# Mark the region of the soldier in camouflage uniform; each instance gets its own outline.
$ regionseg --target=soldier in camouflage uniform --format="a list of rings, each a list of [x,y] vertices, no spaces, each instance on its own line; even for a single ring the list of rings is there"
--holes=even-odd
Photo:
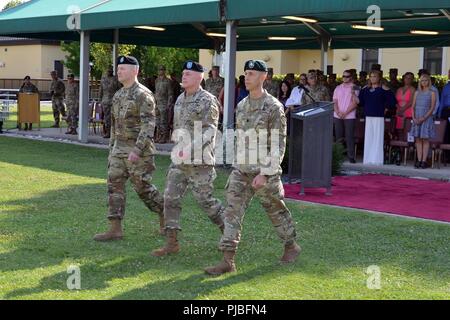
[[[206,80],[205,85],[205,90],[212,94],[213,95],[217,98],[219,98],[220,92],[221,90],[224,86],[224,78],[220,77],[219,73],[219,69],[220,70],[218,66],[213,66],[212,70],[211,68],[211,73],[212,77]]]
[[[75,135],[77,134],[78,121],[79,105],[79,86],[77,82],[75,82],[75,78],[73,74],[68,74],[68,83],[66,89],[66,103],[68,114],[67,120],[68,122],[68,129],[66,134],[70,134]]]
[[[52,99],[52,106],[54,119],[54,123],[53,128],[59,128],[60,124],[60,115],[65,118],[66,116],[64,100],[65,90],[65,86],[62,80],[58,78],[56,71],[52,71],[51,73],[52,80],[50,88],[50,91]]]
[[[103,137],[106,138],[110,138],[111,124],[111,117],[112,99],[114,95],[120,87],[120,83],[118,81],[116,76],[114,76],[113,69],[114,68],[110,67],[107,72],[101,79],[99,95],[99,99],[101,103],[103,109],[104,115],[105,133]]]
[[[181,211],[181,202],[187,188],[191,186],[194,197],[213,223],[223,230],[223,208],[220,201],[213,197],[213,183],[216,177],[216,173],[214,168],[215,160],[214,148],[219,116],[219,103],[216,97],[201,88],[200,84],[203,77],[203,67],[195,62],[189,61],[184,64],[183,69],[182,83],[185,90],[177,99],[174,110],[174,129],[173,140],[177,143],[172,152],[172,162],[167,175],[167,182],[164,197],[164,215],[166,230],[167,242],[165,246],[152,252],[153,256],[162,256],[179,251],[177,236],[178,231],[181,230],[179,222]],[[195,125],[199,128],[199,135],[194,134]],[[196,154],[195,148],[199,149],[201,154]],[[178,148],[183,144],[183,148]]]
[[[39,95],[39,91],[37,87],[32,83],[31,84],[31,80],[30,76],[25,76],[24,81],[22,85],[19,90],[19,93],[38,93]],[[24,131],[25,130],[32,130],[32,123],[25,123]]]
[[[278,98],[279,97],[280,85],[277,81],[273,80],[273,68],[268,68],[268,72],[266,80],[264,82],[263,88],[270,94],[276,98]]]
[[[155,81],[155,95],[157,106],[156,110],[157,128],[157,136],[154,142],[163,143],[167,143],[169,139],[169,126],[168,122],[169,110],[170,105],[173,104],[174,97],[172,81],[166,75],[166,69],[164,66],[160,66],[158,70],[159,74],[158,78]]]
[[[300,248],[295,241],[296,237],[295,224],[288,209],[283,201],[284,191],[280,176],[282,171],[280,166],[283,158],[286,144],[286,119],[283,106],[278,100],[263,89],[263,82],[267,74],[267,68],[264,62],[259,60],[248,60],[244,66],[246,86],[249,91],[249,96],[243,99],[238,105],[236,111],[236,129],[245,132],[253,129],[258,133],[266,132],[268,138],[273,136],[278,143],[276,147],[267,149],[272,161],[270,167],[263,161],[254,164],[248,160],[242,161],[236,161],[227,183],[226,192],[227,205],[224,212],[224,232],[218,248],[224,253],[224,259],[218,265],[206,268],[205,272],[212,275],[218,275],[236,270],[234,259],[241,235],[241,230],[245,211],[254,195],[258,196],[278,235],[284,244],[284,253],[281,259],[281,263],[289,263],[295,261],[300,252]],[[243,143],[244,149],[249,151],[249,155],[258,151],[247,139],[238,140],[236,144]],[[265,143],[260,140],[257,144]]]
[[[151,91],[137,81],[137,75],[139,67],[137,60],[130,56],[120,56],[118,60],[118,79],[123,84],[123,88],[116,92],[113,99],[111,118],[111,128],[110,149],[108,161],[108,183],[109,205],[108,218],[112,225],[108,232],[96,235],[94,239],[98,241],[104,241],[122,239],[123,235],[121,223],[125,213],[125,182],[130,178],[134,188],[141,199],[150,210],[158,214],[160,221],[160,233],[164,228],[163,211],[163,198],[152,183],[152,174],[155,169],[154,160],[155,148],[153,140],[153,136],[155,125],[155,101]]]
[[[315,102],[310,98],[313,97],[315,101],[331,101],[330,96],[329,89],[326,87],[318,83],[318,77],[317,73],[313,72],[309,72],[307,76],[308,85],[306,85],[306,89],[309,90],[308,94],[312,97],[309,97],[307,94],[303,94],[301,103],[303,104],[301,105],[308,104]]]

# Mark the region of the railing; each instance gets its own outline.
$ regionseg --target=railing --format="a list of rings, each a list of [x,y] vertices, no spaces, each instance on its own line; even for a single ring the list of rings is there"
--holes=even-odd
[[[12,104],[16,104],[17,95],[18,89],[14,90],[15,89],[3,90],[5,89],[0,89],[0,121],[4,121],[8,119],[10,115],[10,105]]]
[[[41,95],[41,100],[51,100],[50,91],[51,79],[32,79],[32,83],[37,87]],[[5,91],[3,90],[9,91],[18,90],[23,83],[24,79],[0,79],[0,90]],[[90,80],[90,91],[89,95],[91,99],[98,99],[99,93],[100,81],[96,80]],[[67,80],[63,80],[66,86],[67,84]]]

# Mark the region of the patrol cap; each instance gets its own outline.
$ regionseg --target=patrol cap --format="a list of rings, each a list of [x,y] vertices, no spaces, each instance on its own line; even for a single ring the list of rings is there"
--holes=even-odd
[[[213,66],[212,69],[220,70],[220,67],[218,66]]]
[[[183,70],[189,70],[202,73],[205,71],[204,67],[200,64],[194,61],[189,61],[191,60],[187,61],[186,61],[183,66]]]
[[[261,60],[249,60],[245,63],[244,70],[244,71],[249,70],[253,70],[263,72],[268,72],[268,70],[267,66],[265,62]]]
[[[131,56],[119,56],[117,59],[117,65],[125,64],[130,65],[134,65],[139,66],[138,60],[135,57]]]

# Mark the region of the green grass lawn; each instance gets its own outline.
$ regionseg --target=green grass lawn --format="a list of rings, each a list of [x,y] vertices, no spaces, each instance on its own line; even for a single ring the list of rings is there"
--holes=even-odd
[[[54,123],[53,113],[51,105],[46,104],[44,105],[41,101],[40,118],[40,122],[41,128],[50,128]],[[4,129],[15,129],[17,126],[17,105],[12,105],[10,110],[10,114],[9,118],[5,121],[4,125]],[[61,121],[60,123],[62,127],[67,127],[67,123],[65,121]],[[33,124],[33,129],[38,128],[38,124]]]
[[[292,265],[282,266],[277,263],[283,248],[258,201],[253,200],[247,212],[237,262],[238,272],[214,278],[204,275],[203,268],[219,261],[222,257],[217,248],[220,232],[198,208],[189,191],[183,203],[181,246],[180,254],[158,259],[150,256],[149,252],[163,244],[164,240],[158,233],[158,220],[155,214],[149,212],[129,186],[124,241],[109,243],[97,243],[92,240],[93,234],[106,230],[107,224],[106,169],[107,151],[73,145],[0,137],[0,299],[417,299],[450,299],[450,225],[368,214],[360,211],[339,209],[288,202],[299,231],[299,241],[304,249],[298,261]],[[169,158],[157,157],[157,168],[153,181],[159,189],[163,190]],[[67,290],[68,268],[71,264],[79,266],[81,273],[81,290]],[[368,289],[366,283],[369,276],[366,271],[371,264],[379,266],[381,273],[381,290]],[[216,184],[216,195],[223,199],[227,173],[220,171]]]

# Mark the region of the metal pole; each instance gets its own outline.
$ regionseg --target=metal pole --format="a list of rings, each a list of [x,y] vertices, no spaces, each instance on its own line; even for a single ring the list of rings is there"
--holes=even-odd
[[[118,74],[117,73],[117,67],[116,63],[118,55],[119,36],[119,29],[115,29],[114,32],[114,40],[112,56],[112,62],[114,75]]]
[[[321,69],[326,75],[328,63],[328,39],[321,37],[320,42],[321,40]]]
[[[227,158],[234,154],[234,150],[230,150],[227,147],[227,129],[234,130],[234,116],[235,94],[235,83],[236,57],[237,39],[236,41],[237,29],[237,21],[227,21],[226,24],[225,61],[226,61],[225,70],[224,95],[223,136],[223,143],[224,151],[223,156],[224,164],[229,164],[228,162],[233,160]]]
[[[78,140],[84,143],[88,142],[88,138],[89,122],[88,124],[89,116],[89,67],[90,69],[89,60],[90,38],[90,31],[81,31],[80,38],[80,64],[79,105],[79,132],[78,136]]]

